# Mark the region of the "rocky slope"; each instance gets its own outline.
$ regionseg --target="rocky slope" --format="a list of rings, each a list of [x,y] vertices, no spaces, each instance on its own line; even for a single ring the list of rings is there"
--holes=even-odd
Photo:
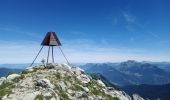
[[[112,87],[106,87],[104,83],[100,80],[94,80],[89,76],[85,74],[83,70],[78,67],[71,67],[65,64],[59,64],[55,65],[48,65],[45,69],[43,65],[34,67],[32,68],[28,68],[19,74],[13,74],[9,75],[6,77],[2,77],[0,80],[0,99],[5,100],[132,100],[131,97],[124,92],[116,89]],[[142,99],[136,99],[139,100],[144,100]]]

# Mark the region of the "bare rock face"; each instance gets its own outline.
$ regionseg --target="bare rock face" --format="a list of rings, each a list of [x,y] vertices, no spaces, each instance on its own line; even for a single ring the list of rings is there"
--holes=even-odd
[[[84,74],[80,74],[82,75],[77,76],[77,80],[78,78],[81,82],[82,83],[86,84],[90,82],[90,80],[88,76]]]
[[[29,72],[31,72],[35,70],[31,67],[29,67],[25,69]]]
[[[133,100],[145,100],[137,94],[133,94],[133,96],[132,94]]]
[[[0,93],[4,93],[0,95],[0,99],[5,100],[57,100],[131,100],[131,97],[126,94],[125,92],[117,90],[113,88],[110,88],[106,87],[104,83],[100,80],[97,81],[92,79],[90,76],[86,75],[84,71],[80,68],[76,67],[70,67],[69,65],[65,64],[57,64],[55,65],[49,65],[48,67],[44,68],[41,66],[34,68],[28,68],[24,71],[19,74],[15,74],[9,75],[6,80],[6,78],[1,78],[0,81],[0,87],[3,87],[3,89],[0,89]],[[137,100],[144,100],[142,99],[134,99]],[[136,95],[135,98],[139,98]]]
[[[9,81],[11,81],[18,77],[22,76],[18,74],[12,74],[8,76],[7,79]]]
[[[103,86],[103,87],[107,87],[106,86],[101,80],[97,80],[97,83]]]
[[[0,85],[7,79],[5,77],[1,77],[0,80]]]
[[[37,81],[37,86],[41,86],[41,87],[53,89],[54,87],[50,82],[48,79],[41,79]]]

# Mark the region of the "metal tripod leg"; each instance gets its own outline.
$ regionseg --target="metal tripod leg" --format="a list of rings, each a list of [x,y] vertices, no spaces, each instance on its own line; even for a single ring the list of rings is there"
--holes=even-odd
[[[32,66],[39,55],[43,48],[43,46],[42,46],[38,53],[33,61],[30,66]]]
[[[53,49],[53,45],[52,48],[52,61],[54,65],[54,56]]]
[[[50,47],[49,45],[48,51],[47,60],[47,65],[49,60],[49,59]]]
[[[59,45],[59,48],[62,54],[67,62],[68,65],[70,65],[70,64],[64,53],[60,47]]]

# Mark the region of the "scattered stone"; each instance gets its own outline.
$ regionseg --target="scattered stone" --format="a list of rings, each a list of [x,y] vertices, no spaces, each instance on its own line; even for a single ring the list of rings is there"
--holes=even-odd
[[[74,67],[70,69],[77,75],[80,75],[84,73],[84,70],[78,67]]]
[[[90,90],[86,87],[80,86],[82,87],[84,91],[88,93],[89,91]]]
[[[31,67],[29,67],[25,69],[29,72],[31,72],[35,70]]]
[[[102,86],[105,87],[107,86],[100,80],[97,80],[97,83]]]
[[[83,74],[82,74],[78,76],[77,75],[77,80],[78,78],[81,82],[82,83],[86,84],[90,82],[90,80],[87,75]]]
[[[59,88],[63,91],[67,90],[66,89],[66,86],[64,82],[62,81],[61,80],[58,84]]]
[[[18,77],[22,76],[18,74],[12,74],[8,76],[7,79],[9,81],[11,81]]]
[[[80,91],[74,93],[76,94],[74,95],[76,98],[80,98],[83,94],[83,92],[78,92]]]
[[[40,86],[45,88],[49,88],[53,89],[54,87],[50,82],[48,79],[41,79],[37,81],[37,86]]]

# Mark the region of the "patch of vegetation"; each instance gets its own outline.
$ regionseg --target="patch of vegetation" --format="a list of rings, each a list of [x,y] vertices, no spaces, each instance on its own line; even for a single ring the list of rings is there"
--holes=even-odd
[[[61,76],[59,72],[58,71],[55,75],[55,78],[58,80],[62,79],[61,78]]]
[[[17,83],[22,79],[25,77],[22,73],[20,77],[17,77],[11,81],[14,83]]]
[[[51,100],[52,97],[50,96],[45,96],[45,99],[47,100]]]
[[[117,97],[113,97],[110,95],[106,94],[105,96],[105,100],[121,100]]]
[[[80,85],[76,84],[75,84],[73,88],[73,90],[78,91],[83,91],[84,90]]]
[[[8,95],[12,93],[12,88],[14,88],[15,87],[13,83],[7,82],[5,82],[1,84],[0,87],[0,100],[4,97],[2,96],[5,96],[7,94]]]
[[[42,95],[38,95],[33,99],[36,100],[44,100],[44,96],[41,94]]]
[[[71,78],[71,76],[67,76],[66,73],[64,78],[62,78],[66,81],[69,81]]]
[[[77,79],[77,76],[73,76],[74,80],[76,84],[81,84],[81,81]]]
[[[60,91],[59,94],[62,98],[60,99],[63,100],[68,100],[68,96],[64,91]]]
[[[102,86],[98,85],[97,82],[96,82],[93,80],[88,83],[88,87],[90,91],[91,94],[95,95],[99,95],[104,96],[105,94],[103,90],[102,91]]]
[[[17,77],[11,81],[14,81],[12,82],[16,83],[20,81],[21,77]]]
[[[21,79],[25,78],[25,75],[21,74],[20,80]]]
[[[29,72],[25,70],[24,70],[20,73],[23,74],[28,74]]]
[[[57,86],[56,85],[54,89],[55,91],[55,92],[59,95],[61,100],[69,100],[68,95],[62,90]]]
[[[40,69],[35,67],[34,67],[32,72],[38,72],[36,71]]]

